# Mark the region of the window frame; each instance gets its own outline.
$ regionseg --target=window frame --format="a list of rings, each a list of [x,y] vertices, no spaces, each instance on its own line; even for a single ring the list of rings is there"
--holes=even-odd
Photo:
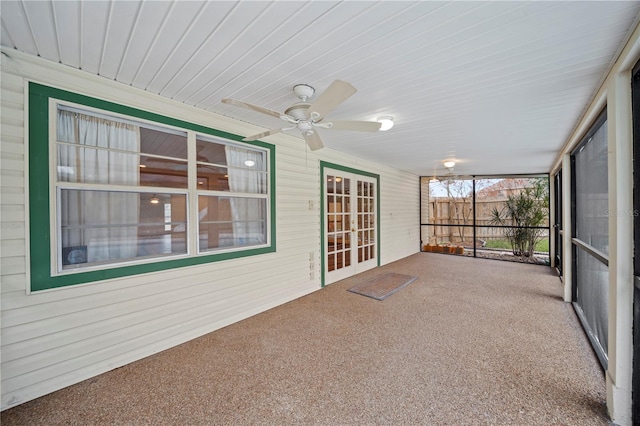
[[[128,106],[36,83],[28,82],[28,150],[28,189],[29,291],[33,292],[166,270],[268,253],[276,251],[276,234],[275,146],[260,141],[244,142],[240,136],[197,124]],[[204,251],[200,251],[193,241],[198,241],[198,224],[193,222],[194,214],[189,206],[196,205],[199,194],[197,184],[179,192],[187,194],[187,254],[166,255],[156,258],[137,259],[58,272],[56,248],[58,244],[57,226],[59,217],[55,200],[57,190],[55,168],[55,134],[51,137],[58,104],[78,107],[90,112],[100,113],[157,127],[186,132],[195,147],[195,139],[199,136],[242,147],[257,148],[265,152],[267,172],[267,193],[265,198],[267,205],[266,232],[267,242],[263,245]],[[195,180],[195,159],[188,159],[189,174],[187,178]],[[163,187],[149,187],[150,192],[168,189]],[[141,186],[133,186],[130,191],[140,193]],[[234,193],[224,192],[228,197]]]

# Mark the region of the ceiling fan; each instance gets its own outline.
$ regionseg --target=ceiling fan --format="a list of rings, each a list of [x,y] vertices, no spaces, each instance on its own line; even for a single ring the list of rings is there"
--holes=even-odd
[[[326,115],[358,91],[350,84],[340,80],[335,80],[324,92],[320,94],[314,102],[310,104],[309,100],[314,94],[316,89],[306,84],[298,84],[293,87],[293,92],[301,100],[288,108],[282,113],[233,99],[225,98],[221,102],[245,108],[275,117],[288,122],[291,126],[272,129],[255,135],[244,137],[243,141],[251,141],[288,130],[299,129],[311,151],[321,149],[324,145],[317,132],[318,128],[334,130],[375,132],[380,129],[381,124],[377,122],[363,121],[323,121]]]

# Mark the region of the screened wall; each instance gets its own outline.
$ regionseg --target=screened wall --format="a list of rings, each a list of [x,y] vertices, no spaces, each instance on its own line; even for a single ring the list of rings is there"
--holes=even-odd
[[[607,369],[608,315],[609,288],[608,271],[609,239],[608,226],[610,213],[608,209],[608,168],[606,111],[604,111],[572,154],[572,217],[573,229],[572,236],[574,280],[573,285],[573,301],[578,315],[604,368]]]
[[[437,178],[421,177],[421,250],[423,251],[522,261],[545,264],[549,264],[549,180],[547,175],[530,176],[466,178],[448,177]]]

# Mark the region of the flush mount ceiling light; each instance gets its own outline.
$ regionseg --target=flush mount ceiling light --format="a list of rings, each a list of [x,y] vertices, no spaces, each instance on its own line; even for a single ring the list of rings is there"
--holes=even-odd
[[[454,167],[456,163],[452,160],[448,160],[443,162],[444,167],[450,169]]]
[[[383,117],[378,117],[376,121],[380,123],[381,123],[380,131],[386,131],[392,128],[394,125],[393,117],[389,116],[381,116]]]
[[[255,161],[251,160],[245,160],[244,162],[245,166],[249,167],[253,167],[255,165]]]

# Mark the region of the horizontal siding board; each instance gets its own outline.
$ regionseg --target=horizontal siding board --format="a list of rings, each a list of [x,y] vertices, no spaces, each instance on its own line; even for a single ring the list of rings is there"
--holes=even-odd
[[[25,218],[25,213],[24,206],[11,204],[5,204],[3,203],[0,207],[0,216],[4,222],[4,220],[12,222],[19,222]]]
[[[25,150],[23,143],[21,141],[24,135],[20,134],[19,136],[13,137],[2,132],[2,142],[0,145],[0,152],[5,153],[10,153],[19,155],[23,155]]]
[[[24,125],[24,112],[22,108],[21,109],[19,104],[17,108],[6,108],[3,110],[2,121],[3,126],[13,126],[19,128]]]
[[[11,204],[24,205],[25,200],[25,196],[22,188],[18,188],[19,192],[11,191],[17,188],[2,188],[3,192],[2,193],[2,200],[0,200],[1,204]],[[6,238],[2,235],[0,235],[0,239]]]
[[[9,123],[8,122],[6,126],[3,122],[2,131],[3,140],[5,137],[22,138],[24,134],[24,131],[22,127],[17,125],[11,125],[13,124]]]
[[[25,243],[24,239],[0,239],[0,252],[6,253],[10,253],[15,256],[25,256],[26,254],[25,247]]]
[[[4,89],[12,90],[20,93],[23,89],[24,79],[20,76],[14,73],[7,72],[3,74],[2,81],[0,82],[0,86]]]
[[[25,167],[24,156],[20,154],[8,153],[0,153],[0,169],[4,170],[8,170],[20,172],[25,172]]]
[[[16,109],[22,110],[24,103],[24,95],[21,91],[17,91],[6,88],[3,87],[0,91],[0,95],[3,108]]]
[[[14,222],[4,221],[4,218],[2,218],[2,222],[0,225],[0,232],[2,235],[2,239],[16,239],[23,238],[25,234],[25,224],[23,221],[19,222]],[[6,256],[8,254],[3,252],[3,256]]]
[[[2,270],[2,275],[22,274],[26,273],[25,260],[25,256],[12,256],[6,255],[4,251],[2,257],[0,260],[0,267]],[[4,323],[4,317],[3,320]]]
[[[5,274],[3,270],[1,277],[2,284],[1,289],[3,298],[6,297],[12,293],[20,293],[18,297],[24,297],[27,286],[26,285],[26,274],[21,273],[15,274]]]

